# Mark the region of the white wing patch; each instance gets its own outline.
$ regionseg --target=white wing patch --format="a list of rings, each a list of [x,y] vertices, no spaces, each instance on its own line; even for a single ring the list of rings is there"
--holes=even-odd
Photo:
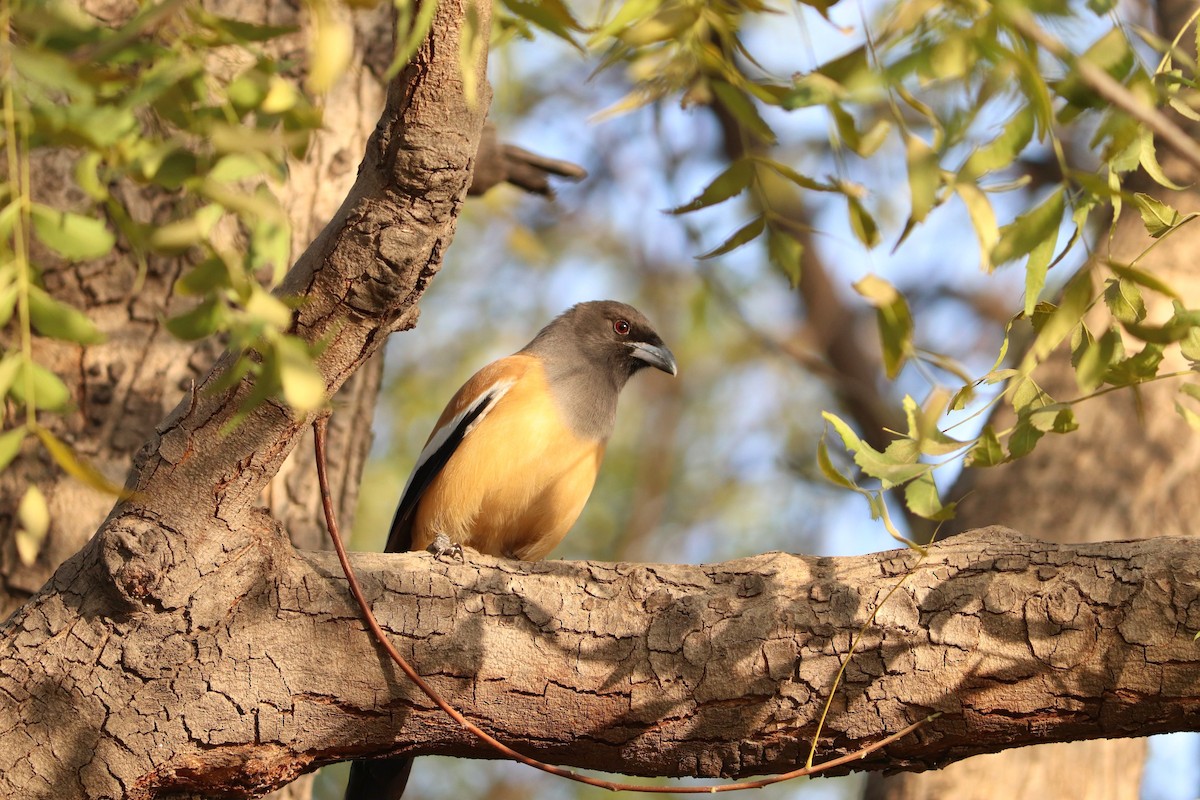
[[[401,496],[405,497],[414,478],[431,457],[443,447],[462,422],[466,418],[482,406],[486,406],[483,410],[462,432],[462,440],[481,423],[496,404],[516,383],[516,378],[509,377],[496,382],[483,391],[457,414],[436,430],[420,453],[407,481]]]

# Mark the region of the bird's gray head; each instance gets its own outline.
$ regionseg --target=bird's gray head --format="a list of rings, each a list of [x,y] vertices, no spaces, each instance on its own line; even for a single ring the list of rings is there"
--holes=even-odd
[[[634,373],[645,367],[653,367],[673,375],[677,373],[676,360],[646,317],[633,307],[616,301],[607,300],[581,303],[573,306],[546,326],[525,349],[551,361],[563,359],[580,360],[605,373],[619,390]]]
[[[675,358],[645,316],[629,305],[615,301],[591,301],[573,306],[542,329],[522,352],[538,356],[545,365],[550,388],[572,428],[577,434],[600,440],[607,439],[612,430],[619,393],[631,376],[645,367],[653,367],[673,375],[678,371]]]

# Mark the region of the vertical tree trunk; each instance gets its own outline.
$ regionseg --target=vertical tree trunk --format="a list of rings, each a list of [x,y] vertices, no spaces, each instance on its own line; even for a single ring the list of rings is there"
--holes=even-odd
[[[43,249],[34,253],[49,293],[86,311],[109,338],[102,344],[86,347],[35,339],[35,358],[65,379],[77,410],[60,417],[45,415],[40,420],[115,484],[122,484],[132,456],[185,391],[208,371],[221,349],[216,342],[185,343],[170,337],[160,321],[175,311],[171,288],[188,265],[187,258],[150,257],[144,280],[139,286],[137,259],[121,244],[106,258],[85,264],[65,264]],[[63,560],[80,549],[108,513],[114,498],[62,473],[31,440],[21,455],[0,477],[0,619],[6,617],[44,583]],[[315,134],[305,159],[291,162],[289,181],[281,198],[292,225],[292,253],[299,254],[329,219],[355,179],[355,170],[383,103],[382,71],[391,56],[390,9],[385,3],[375,10],[355,14],[356,48],[349,71],[324,102],[328,125]],[[329,426],[330,475],[339,517],[348,531],[354,511],[360,474],[371,443],[370,428],[384,360],[376,356],[353,377],[334,400],[335,414]],[[264,494],[264,503],[304,549],[322,548],[325,538],[310,444],[297,448]],[[84,198],[71,179],[74,155],[65,151],[34,152],[31,165],[37,201],[64,208],[84,208]],[[13,538],[16,506],[30,483],[41,487],[53,515],[49,535],[34,565],[20,562]],[[304,23],[298,4],[220,0],[208,4],[214,12],[250,21],[281,25]],[[127,183],[113,188],[138,221],[167,220],[174,197]],[[312,776],[306,776],[279,794],[292,799],[310,797]],[[303,53],[304,30],[278,43],[279,52]],[[212,66],[218,75],[240,67],[229,63]]]

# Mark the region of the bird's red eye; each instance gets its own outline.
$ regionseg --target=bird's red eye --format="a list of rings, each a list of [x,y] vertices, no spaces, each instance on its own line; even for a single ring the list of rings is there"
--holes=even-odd
[[[620,319],[613,322],[613,330],[619,335],[624,336],[630,334],[631,326],[627,320]]]

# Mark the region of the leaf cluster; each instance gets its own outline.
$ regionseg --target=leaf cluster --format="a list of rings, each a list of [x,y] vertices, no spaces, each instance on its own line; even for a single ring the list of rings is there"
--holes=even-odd
[[[278,395],[298,410],[314,409],[325,401],[325,386],[312,362],[312,349],[288,333],[292,310],[270,292],[290,265],[291,228],[272,186],[286,179],[288,157],[302,156],[323,119],[319,107],[297,80],[300,64],[280,60],[270,52],[296,28],[251,23],[211,13],[196,5],[169,0],[143,5],[116,27],[67,2],[5,3],[1,21],[0,68],[3,72],[3,143],[6,171],[0,186],[0,326],[10,333],[0,357],[0,395],[25,411],[25,422],[0,435],[0,469],[16,457],[27,437],[34,436],[64,470],[100,489],[118,491],[37,421],[39,413],[66,413],[73,403],[64,381],[34,359],[34,336],[85,347],[103,344],[105,336],[86,314],[46,292],[41,278],[47,267],[119,257],[133,259],[139,267],[134,292],[155,255],[178,258],[191,265],[174,287],[177,298],[196,297],[193,307],[164,321],[170,331],[185,340],[221,334],[241,356],[230,375],[256,374],[255,402]],[[49,149],[72,154],[73,178],[82,201],[71,208],[55,208],[35,201],[30,162]],[[35,558],[46,528],[45,500],[31,487],[22,503],[19,555],[28,562]],[[129,186],[154,189],[166,200],[167,218],[136,219],[121,198]],[[224,75],[214,70],[214,52],[237,49],[241,66]],[[309,65],[315,71],[331,69],[322,57]]]
[[[787,77],[772,76],[748,52],[739,35],[747,15],[771,13],[756,4],[645,3],[629,0],[599,26],[596,36],[608,36],[605,65],[624,63],[637,83],[617,112],[673,94],[686,103],[712,103],[737,122],[748,147],[672,214],[689,214],[746,198],[754,215],[699,258],[717,258],[757,242],[789,281],[797,281],[802,247],[793,219],[775,210],[782,190],[800,199],[840,197],[852,232],[865,249],[881,245],[886,234],[875,209],[889,203],[843,175],[809,175],[773,154],[777,111],[825,110],[833,152],[867,163],[902,153],[908,177],[907,216],[893,243],[896,248],[943,206],[961,202],[975,231],[983,271],[1021,263],[1025,277],[1025,303],[1012,319],[994,368],[977,379],[947,357],[917,346],[913,316],[902,293],[879,276],[869,276],[854,287],[876,311],[884,371],[894,380],[909,363],[953,379],[929,378],[935,387],[918,415],[916,400],[904,398],[909,427],[883,452],[862,441],[842,419],[827,416],[861,473],[875,481],[871,509],[887,520],[881,491],[902,487],[910,512],[938,521],[952,508],[938,500],[932,470],[957,458],[980,468],[1027,455],[1045,434],[1065,434],[1077,428],[1073,405],[1101,393],[1179,375],[1160,371],[1167,350],[1176,347],[1194,368],[1200,326],[1169,285],[1136,263],[1107,263],[1069,279],[1056,302],[1044,297],[1052,269],[1082,243],[1097,220],[1112,225],[1126,208],[1136,209],[1149,236],[1159,242],[1193,220],[1160,199],[1126,188],[1127,179],[1138,168],[1164,188],[1178,190],[1160,165],[1151,125],[1164,107],[1200,121],[1196,66],[1200,41],[1164,40],[1133,25],[1115,25],[1077,51],[1050,35],[1048,21],[1111,11],[1108,7],[1085,10],[1058,0],[1038,3],[919,0],[895,4],[854,49]],[[1010,403],[1017,422],[1003,431],[990,427],[962,440],[935,433],[942,415],[966,409],[982,386],[993,395],[979,415],[1000,401]],[[1025,210],[1002,223],[994,197],[1030,184],[1020,161],[1033,147],[1051,152],[1060,176]],[[1031,378],[1036,366],[1062,345],[1070,347],[1080,393],[1072,399],[1050,398]],[[1068,162],[1063,136],[1083,121],[1102,165],[1100,173]],[[1175,301],[1174,314],[1167,321],[1147,321],[1147,294]],[[1016,367],[1006,365],[1009,336],[1016,329],[1033,344]],[[857,487],[822,450],[821,467],[838,484]],[[1188,385],[1178,411],[1195,426],[1200,416],[1189,404],[1200,392]],[[1144,64],[1140,53],[1157,52],[1159,64]]]

